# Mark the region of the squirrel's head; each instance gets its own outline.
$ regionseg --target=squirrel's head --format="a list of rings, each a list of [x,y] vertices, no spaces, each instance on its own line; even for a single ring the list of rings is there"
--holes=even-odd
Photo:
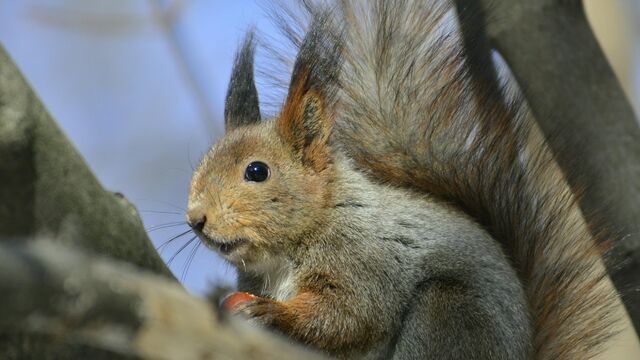
[[[340,61],[340,52],[336,41],[331,41],[324,28],[316,23],[306,35],[295,63],[288,94],[280,114],[271,120],[261,121],[258,98],[253,75],[254,45],[250,34],[237,55],[225,104],[225,135],[206,155],[193,175],[187,214],[188,221],[204,243],[237,265],[242,263],[246,266],[257,265],[275,256],[285,255],[297,247],[296,241],[304,241],[304,235],[322,226],[323,215],[332,201],[331,183],[335,176],[332,152],[329,141],[333,120],[337,74]]]

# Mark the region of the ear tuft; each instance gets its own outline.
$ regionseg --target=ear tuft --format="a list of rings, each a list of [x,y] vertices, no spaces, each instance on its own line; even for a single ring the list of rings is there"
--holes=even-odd
[[[342,51],[341,32],[332,23],[327,13],[317,13],[308,31],[303,40],[295,62],[290,85],[286,101],[277,123],[278,130],[283,140],[291,145],[293,150],[303,162],[313,165],[323,167],[329,159],[328,139],[332,128],[334,117],[333,109],[336,103],[336,96],[339,86],[339,74],[342,63]]]
[[[236,55],[228,88],[225,104],[224,118],[225,122],[225,129],[227,132],[233,129],[259,122],[261,120],[258,95],[254,78],[254,61],[255,53],[254,34],[251,30],[246,36],[243,45]]]

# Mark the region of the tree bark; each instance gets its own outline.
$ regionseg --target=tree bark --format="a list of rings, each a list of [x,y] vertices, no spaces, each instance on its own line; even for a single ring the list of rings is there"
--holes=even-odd
[[[135,209],[121,196],[103,189],[80,156],[62,133],[2,47],[0,45],[0,242],[25,242],[35,237],[45,237],[88,251],[107,255],[136,265],[172,279],[171,273],[155,250],[144,229]],[[50,341],[44,337],[12,332],[0,332],[0,352],[3,358],[15,359],[97,358],[114,358],[110,354],[80,346],[72,347]]]
[[[11,296],[0,298],[0,331],[9,332],[19,330],[54,336],[69,343],[82,344],[106,351],[112,357],[116,354],[132,358],[165,360],[238,359],[324,359],[302,347],[289,344],[285,339],[250,326],[245,322],[216,313],[213,306],[206,301],[192,297],[177,283],[160,276],[138,271],[131,265],[80,253],[73,249],[40,241],[23,246],[0,245],[0,292]]]
[[[21,241],[37,236],[46,236],[61,242],[94,252],[108,255],[137,265],[168,277],[173,277],[148,238],[136,211],[122,196],[103,189],[84,161],[62,133],[40,101],[20,74],[4,49],[0,47],[0,196],[0,241],[12,240]]]

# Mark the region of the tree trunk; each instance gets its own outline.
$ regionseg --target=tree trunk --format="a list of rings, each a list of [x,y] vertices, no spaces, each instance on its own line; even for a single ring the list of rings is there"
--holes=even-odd
[[[608,259],[608,269],[614,283],[620,293],[636,330],[640,330],[640,257],[640,129],[631,106],[598,44],[590,28],[580,0],[456,0],[460,15],[473,18],[463,29],[469,54],[473,61],[486,64],[490,48],[495,48],[503,57],[511,69],[570,184],[578,191],[585,190],[580,206],[589,221],[603,223],[611,230],[621,235],[612,248],[612,256]]]
[[[40,101],[26,82],[4,49],[0,47],[0,242],[24,242],[37,237],[43,237],[88,251],[107,255],[136,265],[172,279],[171,273],[155,250],[145,231],[134,207],[121,196],[103,189],[80,156],[62,133]],[[0,333],[0,352],[3,358],[14,359],[113,358],[114,354],[82,346],[72,346],[53,342],[45,337],[28,335],[12,331]]]

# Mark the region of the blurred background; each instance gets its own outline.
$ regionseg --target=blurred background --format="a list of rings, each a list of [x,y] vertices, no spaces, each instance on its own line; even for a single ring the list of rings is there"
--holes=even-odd
[[[204,153],[222,134],[223,103],[234,53],[246,30],[254,25],[265,38],[276,34],[258,0],[217,1],[189,0],[0,0],[0,42],[8,51],[64,131],[75,145],[106,188],[124,193],[138,208],[152,239],[157,247],[188,229],[183,222],[191,173]],[[637,113],[640,108],[640,0],[585,0],[587,11],[597,36]],[[161,254],[175,273],[192,292],[202,293],[213,283],[234,284],[235,274],[232,268],[204,247],[183,247],[191,237],[183,236],[161,248]],[[261,99],[273,93],[272,88],[259,84]]]

